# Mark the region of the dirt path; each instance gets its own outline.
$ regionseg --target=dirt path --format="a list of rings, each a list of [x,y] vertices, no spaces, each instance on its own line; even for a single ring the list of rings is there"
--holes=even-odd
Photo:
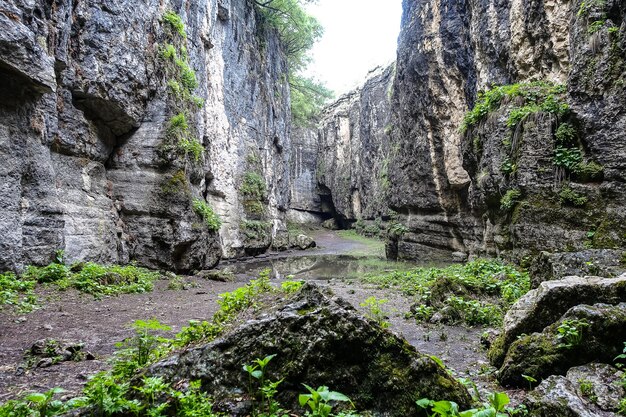
[[[201,320],[209,319],[217,309],[217,300],[220,293],[234,290],[255,276],[260,269],[280,263],[280,259],[289,258],[322,264],[329,262],[328,255],[362,254],[379,254],[383,244],[361,239],[347,238],[333,232],[322,231],[314,234],[319,246],[315,250],[252,260],[237,265],[239,269],[234,282],[216,282],[190,277],[186,279],[193,287],[186,290],[169,290],[167,280],[156,282],[154,292],[110,297],[99,300],[73,290],[63,292],[42,287],[37,290],[44,307],[26,315],[17,315],[5,310],[0,312],[0,402],[34,391],[44,391],[57,385],[77,394],[90,374],[108,368],[106,359],[114,352],[116,343],[133,334],[129,325],[136,320],[154,318],[172,327],[171,335],[177,332],[192,319]],[[479,378],[481,386],[490,388],[492,378],[479,376],[488,368],[479,340],[482,329],[446,326],[420,325],[403,317],[412,301],[394,290],[379,290],[355,280],[336,279],[351,265],[367,262],[362,258],[344,257],[342,262],[331,267],[331,278],[319,275],[322,270],[313,268],[308,273],[298,274],[295,279],[315,280],[322,285],[327,285],[365,314],[368,310],[358,305],[371,296],[388,300],[384,307],[389,314],[390,329],[402,335],[422,352],[442,358],[457,376]],[[96,356],[96,360],[80,362],[64,362],[47,368],[30,370],[22,368],[22,355],[35,341],[44,338],[79,340],[85,343],[85,348]],[[376,267],[389,269],[390,265],[375,258]]]

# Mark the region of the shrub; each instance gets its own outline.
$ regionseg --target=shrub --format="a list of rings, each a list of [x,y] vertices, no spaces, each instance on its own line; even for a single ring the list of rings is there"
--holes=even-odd
[[[194,199],[192,205],[193,209],[198,215],[202,217],[208,229],[213,232],[217,231],[221,226],[221,219],[208,204],[206,201],[199,199]]]
[[[576,138],[577,136],[576,131],[572,125],[568,123],[561,123],[557,129],[555,136],[557,144],[561,146],[570,146],[576,143]]]

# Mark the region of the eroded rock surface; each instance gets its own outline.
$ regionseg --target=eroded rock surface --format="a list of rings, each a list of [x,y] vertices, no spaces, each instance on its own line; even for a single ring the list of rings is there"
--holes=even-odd
[[[528,375],[539,381],[550,375],[564,375],[570,368],[594,361],[612,363],[615,357],[621,353],[626,335],[626,302],[614,306],[603,304],[586,305],[582,304],[569,309],[559,320],[547,327],[540,333],[524,334],[510,344],[501,368],[498,372],[498,380],[505,386],[511,385],[521,387],[527,383],[522,375]]]
[[[542,417],[613,417],[618,409],[620,400],[626,393],[621,383],[621,372],[609,365],[596,363],[570,369],[566,376],[552,376],[543,381],[537,388],[530,393],[525,402],[533,416]]]
[[[492,364],[497,367],[501,366],[507,349],[520,335],[540,332],[545,328],[556,321],[571,308],[580,304],[591,304],[598,303],[617,304],[626,302],[626,274],[616,278],[584,277],[568,277],[562,280],[544,282],[536,289],[530,291],[513,305],[506,314],[504,320],[503,332],[493,344],[489,353]]]
[[[183,8],[178,2],[147,1],[138,8],[136,2],[62,1],[57,2],[8,0],[0,8],[0,154],[2,158],[0,205],[0,269],[19,269],[24,265],[49,263],[57,250],[64,250],[67,260],[125,263],[132,259],[148,267],[182,270],[205,269],[214,266],[220,257],[242,256],[247,248],[241,223],[250,219],[240,189],[247,173],[257,173],[265,182],[266,194],[255,208],[262,213],[270,235],[263,243],[266,250],[274,233],[282,228],[288,203],[289,109],[286,62],[276,34],[259,27],[254,5],[244,0],[203,0]],[[170,117],[180,111],[168,93],[166,70],[161,55],[165,43],[176,43],[162,17],[166,9],[180,13],[188,35],[184,43],[199,85],[193,93],[206,102],[203,108],[188,113],[188,123],[206,149],[197,162],[165,146]],[[223,219],[219,235],[203,226],[203,219],[192,210],[194,199],[205,200]]]
[[[278,395],[290,406],[297,407],[297,394],[302,392],[302,382],[314,387],[326,385],[351,397],[359,410],[371,410],[391,416],[418,416],[418,410],[414,400],[418,398],[445,398],[456,402],[462,407],[469,405],[470,398],[465,388],[429,357],[419,353],[404,340],[361,317],[348,303],[323,292],[315,285],[305,284],[300,293],[280,303],[269,311],[262,311],[253,318],[211,343],[187,349],[159,362],[148,369],[148,374],[164,376],[168,381],[202,380],[202,388],[213,395],[222,408],[244,391],[248,383],[247,376],[242,370],[242,365],[272,354],[277,354],[268,367],[268,377],[273,380],[284,378]]]

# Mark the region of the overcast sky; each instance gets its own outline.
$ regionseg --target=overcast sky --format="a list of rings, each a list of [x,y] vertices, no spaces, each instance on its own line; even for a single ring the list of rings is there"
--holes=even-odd
[[[402,0],[320,0],[315,4],[307,5],[308,11],[319,20],[325,30],[323,38],[313,47],[312,54],[314,60],[307,73],[322,81],[339,96],[358,85],[372,68],[390,63],[395,59],[397,42],[400,26]]]

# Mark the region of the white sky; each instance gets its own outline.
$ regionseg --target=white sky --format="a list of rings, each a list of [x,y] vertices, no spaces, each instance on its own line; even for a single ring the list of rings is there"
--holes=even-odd
[[[325,29],[324,36],[314,47],[311,54],[314,60],[305,74],[324,82],[338,96],[361,84],[368,72],[378,65],[386,65],[395,60],[402,8],[402,0],[318,0],[317,4],[311,4],[306,7],[309,13],[316,17]]]

